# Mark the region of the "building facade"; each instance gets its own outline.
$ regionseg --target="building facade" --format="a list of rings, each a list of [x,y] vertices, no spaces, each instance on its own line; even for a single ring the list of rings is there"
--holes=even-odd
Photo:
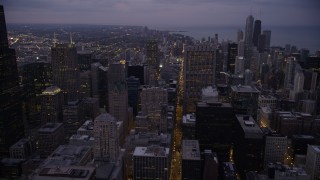
[[[109,160],[110,162],[114,162],[117,160],[119,153],[119,137],[117,127],[117,123],[116,118],[107,113],[103,113],[96,118],[94,122],[94,157],[98,159]]]
[[[184,94],[185,106],[184,108],[187,113],[195,112],[195,102],[200,100],[201,96],[202,88],[215,84],[215,67],[216,63],[215,58],[215,47],[208,45],[196,45],[198,46],[193,46],[186,48],[184,63],[183,68],[184,66]]]
[[[55,85],[62,89],[63,92],[66,98],[64,99],[67,101],[73,101],[78,99],[79,97],[79,93],[80,85],[78,64],[77,57],[77,51],[75,45],[71,42],[68,44],[54,44],[51,48],[51,55],[52,59],[51,61],[52,65],[53,79],[53,85]]]
[[[8,41],[4,10],[2,5],[0,5],[0,100],[0,133],[0,158],[9,157],[9,147],[12,145],[24,136],[24,128],[22,114],[21,94],[19,86],[18,77],[18,72],[16,58],[15,54],[15,50],[9,48]]]

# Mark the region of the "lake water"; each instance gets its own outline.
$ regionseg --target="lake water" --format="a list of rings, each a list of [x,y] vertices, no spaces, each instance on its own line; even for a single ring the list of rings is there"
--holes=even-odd
[[[305,48],[309,49],[311,54],[315,53],[316,50],[320,50],[320,26],[272,26],[266,28],[262,27],[262,31],[265,30],[271,30],[271,46],[280,46],[284,47],[286,44],[295,45],[298,49]],[[187,35],[199,40],[203,37],[207,39],[208,36],[213,37],[217,33],[219,37],[219,41],[224,40],[229,40],[236,41],[237,32],[240,28],[244,33],[244,27],[229,26],[221,27],[216,26],[206,27],[180,27],[154,27],[159,30],[180,31],[187,31],[179,33],[182,34]]]

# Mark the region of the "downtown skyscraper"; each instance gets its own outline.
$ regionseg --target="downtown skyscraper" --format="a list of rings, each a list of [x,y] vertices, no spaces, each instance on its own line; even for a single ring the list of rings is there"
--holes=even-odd
[[[184,97],[186,105],[185,108],[186,112],[195,112],[195,106],[196,108],[195,102],[201,99],[201,90],[206,87],[214,85],[215,81],[215,68],[216,64],[215,55],[215,50],[213,46],[207,45],[197,45],[199,46],[194,46],[186,48],[185,58],[183,68],[184,66],[184,74],[185,86]]]
[[[245,47],[244,52],[244,56],[246,60],[245,63],[245,69],[249,69],[250,67],[250,62],[252,54],[253,40],[253,25],[254,19],[252,15],[249,15],[246,20],[245,36],[244,43]]]
[[[65,100],[68,101],[74,101],[78,99],[79,97],[79,87],[80,89],[79,80],[79,72],[77,58],[77,51],[75,45],[74,45],[71,40],[70,43],[66,44],[56,44],[54,43],[52,49],[51,47],[52,64],[53,80],[53,84],[61,89],[64,94]]]
[[[4,6],[0,5],[0,158],[7,157],[9,156],[9,147],[12,145],[24,136],[24,130],[22,114],[21,94],[19,86],[17,64],[16,59],[15,50],[9,48],[7,33],[4,11],[3,7]]]
[[[113,116],[114,116],[117,121],[122,121],[123,123],[123,132],[119,132],[125,135],[128,131],[128,91],[126,79],[126,65],[122,63],[115,63],[109,65],[108,76],[108,89],[109,113]]]

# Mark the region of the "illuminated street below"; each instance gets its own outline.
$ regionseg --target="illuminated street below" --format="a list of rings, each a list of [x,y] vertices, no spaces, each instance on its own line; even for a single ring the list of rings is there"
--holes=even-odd
[[[180,68],[179,79],[179,83],[177,97],[176,114],[175,127],[173,131],[173,141],[172,152],[171,171],[170,178],[172,180],[177,180],[181,179],[181,147],[182,135],[182,131],[181,126],[183,113],[182,108],[183,87],[183,59],[181,59]]]

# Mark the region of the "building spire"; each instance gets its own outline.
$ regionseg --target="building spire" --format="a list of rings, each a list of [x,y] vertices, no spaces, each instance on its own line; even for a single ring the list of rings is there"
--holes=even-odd
[[[55,47],[57,42],[56,35],[56,33],[54,31],[53,38],[53,46]]]
[[[70,31],[70,44],[73,44],[72,33]]]

